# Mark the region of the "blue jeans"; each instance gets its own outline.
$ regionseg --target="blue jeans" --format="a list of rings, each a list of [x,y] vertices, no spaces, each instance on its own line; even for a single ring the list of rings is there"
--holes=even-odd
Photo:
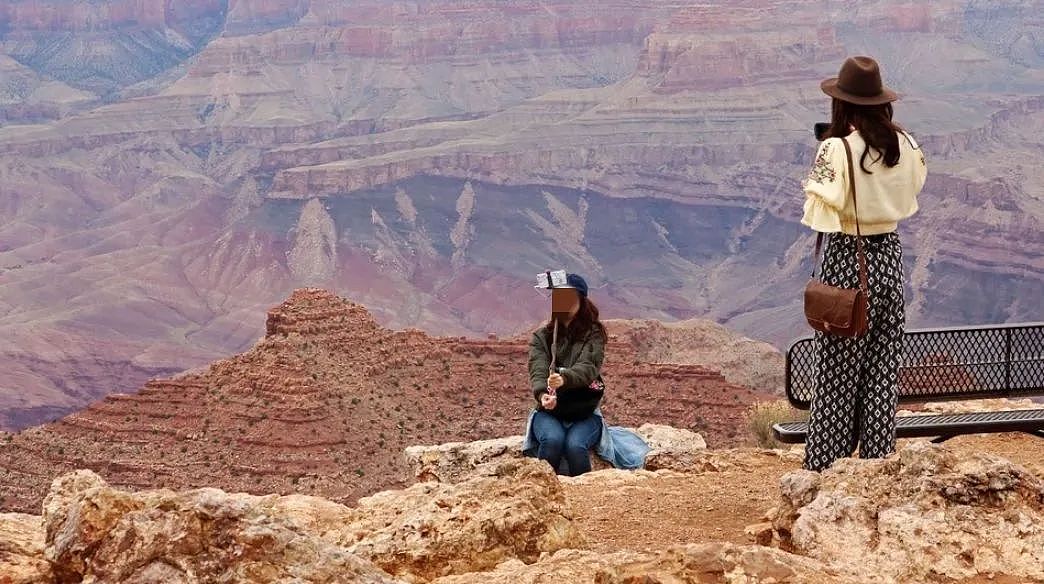
[[[567,428],[564,423],[546,411],[537,411],[532,421],[533,433],[539,444],[537,452],[538,458],[548,461],[557,473],[564,457],[567,463],[569,476],[578,476],[591,470],[590,451],[599,441],[601,437],[602,423],[599,417],[593,415],[572,424]]]

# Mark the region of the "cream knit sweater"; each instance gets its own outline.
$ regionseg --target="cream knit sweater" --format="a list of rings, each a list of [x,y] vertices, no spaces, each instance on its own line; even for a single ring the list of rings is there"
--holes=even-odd
[[[900,159],[897,166],[888,168],[875,150],[871,150],[866,166],[872,174],[861,171],[859,159],[867,145],[857,130],[848,136],[853,156],[861,233],[865,235],[888,233],[896,230],[898,222],[911,216],[918,210],[917,197],[923,187],[927,173],[925,158],[916,142],[907,134],[900,134]],[[803,184],[806,196],[802,223],[819,232],[856,234],[855,214],[853,209],[845,148],[840,138],[829,138],[819,146],[810,174]]]

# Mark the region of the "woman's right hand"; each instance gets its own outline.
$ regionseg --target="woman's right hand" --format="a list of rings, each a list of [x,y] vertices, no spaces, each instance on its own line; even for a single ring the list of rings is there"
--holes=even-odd
[[[554,373],[549,376],[547,383],[548,388],[552,390],[556,390],[560,388],[565,384],[565,380],[563,376],[558,373]]]
[[[541,406],[546,410],[552,410],[556,407],[557,403],[557,397],[549,394],[543,394],[541,397]]]

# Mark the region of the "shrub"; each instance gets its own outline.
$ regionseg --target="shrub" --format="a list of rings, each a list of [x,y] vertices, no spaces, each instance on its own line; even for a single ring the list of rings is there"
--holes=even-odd
[[[748,427],[758,446],[765,448],[781,448],[785,446],[777,441],[772,433],[772,426],[777,423],[793,421],[807,421],[809,412],[795,409],[786,400],[755,403],[747,412]]]

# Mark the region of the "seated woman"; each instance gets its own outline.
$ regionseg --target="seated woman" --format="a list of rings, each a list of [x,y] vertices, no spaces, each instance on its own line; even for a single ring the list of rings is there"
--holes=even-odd
[[[590,452],[593,448],[602,457],[618,468],[637,468],[641,466],[648,448],[638,436],[621,428],[608,429],[598,408],[606,390],[601,375],[607,331],[599,319],[598,309],[588,297],[588,288],[584,279],[577,274],[567,274],[565,283],[552,286],[552,320],[534,333],[530,341],[529,370],[532,391],[538,405],[530,416],[523,448],[525,454],[545,460],[559,473],[565,461],[566,475],[575,476],[591,471]]]

